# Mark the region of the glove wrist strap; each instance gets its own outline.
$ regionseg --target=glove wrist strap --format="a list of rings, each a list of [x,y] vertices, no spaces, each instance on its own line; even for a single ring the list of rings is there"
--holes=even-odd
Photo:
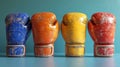
[[[66,56],[84,56],[85,51],[85,47],[84,44],[66,44]]]
[[[113,56],[114,54],[114,44],[110,45],[105,45],[95,44],[94,47],[94,56]]]
[[[47,57],[52,56],[54,52],[54,48],[53,44],[50,44],[46,45],[35,45],[34,48],[34,52],[35,56]]]
[[[7,51],[6,54],[8,56],[14,56],[18,57],[21,56],[25,56],[25,46],[23,45],[7,45],[6,50]]]

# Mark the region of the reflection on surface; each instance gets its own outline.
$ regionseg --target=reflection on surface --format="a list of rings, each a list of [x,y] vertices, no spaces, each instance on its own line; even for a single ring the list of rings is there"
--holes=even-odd
[[[12,58],[6,57],[3,61],[1,59],[1,61],[6,64],[2,64],[5,65],[2,67],[25,67],[25,63],[26,65],[25,60],[24,58]]]
[[[66,57],[66,61],[65,59],[67,66],[65,67],[85,67],[84,57]]]
[[[36,64],[34,67],[55,67],[54,64],[55,66],[54,61],[54,57],[40,57],[42,58],[39,57],[35,60]]]
[[[95,58],[94,61],[94,67],[115,67],[114,58],[110,57],[106,58],[105,57],[101,58],[102,57],[98,58]]]
[[[9,57],[0,57],[0,65],[3,67],[117,67],[115,66],[120,67],[120,64],[119,59],[120,55],[116,57],[96,57],[92,56],[78,57],[62,57],[64,56],[60,57],[62,56],[58,57],[21,57],[23,58],[19,57],[18,58],[12,57],[13,58]]]

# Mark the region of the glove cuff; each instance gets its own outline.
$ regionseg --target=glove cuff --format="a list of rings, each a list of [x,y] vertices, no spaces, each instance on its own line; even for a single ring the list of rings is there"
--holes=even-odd
[[[44,45],[35,45],[34,48],[34,52],[35,56],[40,57],[38,56],[45,57],[53,56],[54,51],[54,47],[53,44],[47,44],[49,45],[46,44]]]
[[[114,44],[108,45],[103,45],[95,44],[94,47],[94,56],[98,57],[96,56],[102,57],[103,56],[107,57],[108,56],[109,57],[114,55]]]
[[[84,56],[85,51],[85,47],[84,44],[66,44],[66,56]]]
[[[7,51],[6,54],[7,56],[14,57],[18,57],[25,56],[25,46],[23,45],[7,45],[6,50]]]

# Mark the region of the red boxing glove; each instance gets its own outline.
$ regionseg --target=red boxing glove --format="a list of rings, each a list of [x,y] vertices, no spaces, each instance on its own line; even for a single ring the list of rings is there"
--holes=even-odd
[[[35,56],[44,56],[42,57],[48,56],[52,56],[54,52],[54,46],[53,46],[56,39],[58,35],[58,27],[59,25],[57,20],[55,14],[54,14],[50,12],[40,12],[42,13],[37,13],[32,16],[31,21],[32,25],[32,29],[34,41],[35,47],[34,45],[34,50]]]
[[[113,14],[105,12],[98,12],[94,14],[93,14],[91,18],[91,20],[89,20],[88,25],[88,30],[91,36],[94,41],[94,56],[113,56],[114,52],[114,37],[115,33],[116,21],[115,16]]]

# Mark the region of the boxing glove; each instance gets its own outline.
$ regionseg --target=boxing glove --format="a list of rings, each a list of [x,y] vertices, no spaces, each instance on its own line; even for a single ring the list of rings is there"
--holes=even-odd
[[[93,14],[91,18],[88,23],[88,30],[94,42],[94,56],[113,56],[114,52],[114,38],[115,32],[116,20],[114,15],[110,13],[106,12],[96,12],[98,13]]]
[[[58,25],[59,27],[58,22],[54,13],[50,12],[39,12],[41,13],[37,13],[33,15],[31,19],[32,27],[33,36],[34,40],[34,45],[35,43],[34,48],[34,52],[35,56],[39,56],[44,57],[53,56],[54,52],[54,43],[58,35]]]
[[[5,19],[6,27],[6,37],[7,41],[6,54],[8,56],[17,56],[15,57],[20,56],[25,56],[25,45],[26,41],[30,34],[31,26],[30,22],[28,21],[30,21],[29,16],[25,13],[10,13],[12,14],[8,14]]]
[[[84,56],[85,50],[85,44],[84,46],[86,35],[86,31],[87,17],[85,14],[77,12],[72,12],[65,14],[63,17],[63,18],[61,26],[62,30],[61,28],[62,32],[62,35],[66,43],[66,56]]]

